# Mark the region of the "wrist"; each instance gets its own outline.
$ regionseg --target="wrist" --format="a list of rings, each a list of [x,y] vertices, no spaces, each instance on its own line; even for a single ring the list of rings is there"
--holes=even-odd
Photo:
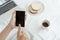
[[[8,24],[8,27],[11,29],[15,28],[11,25],[9,24]]]

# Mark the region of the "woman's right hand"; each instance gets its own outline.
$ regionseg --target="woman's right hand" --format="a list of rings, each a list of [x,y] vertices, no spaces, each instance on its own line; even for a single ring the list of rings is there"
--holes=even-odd
[[[19,26],[17,34],[17,40],[28,40],[28,37],[26,33],[22,31],[22,28],[20,24],[19,25]]]

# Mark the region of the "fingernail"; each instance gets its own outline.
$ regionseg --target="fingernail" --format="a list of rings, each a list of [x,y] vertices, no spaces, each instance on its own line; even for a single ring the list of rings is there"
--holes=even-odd
[[[21,24],[19,24],[19,27],[21,27]]]

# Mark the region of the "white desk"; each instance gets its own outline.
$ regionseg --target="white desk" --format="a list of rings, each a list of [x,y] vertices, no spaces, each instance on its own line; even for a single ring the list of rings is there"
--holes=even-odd
[[[48,29],[49,30],[50,30],[54,31],[52,35],[55,34],[56,34],[57,37],[60,38],[60,30],[59,32],[60,28],[60,0],[40,0],[44,5],[44,10],[41,14],[33,15],[29,13],[26,9],[27,9],[28,5],[32,2],[37,0],[23,0],[25,1],[20,0],[16,1],[18,0],[14,0],[19,7],[24,9],[25,10],[26,10],[27,18],[26,21],[26,27],[25,28],[30,31],[32,32],[30,33],[40,33],[40,28],[41,22],[44,22],[42,21],[46,19],[50,21],[50,25]],[[4,14],[0,16],[0,30],[2,31],[8,23],[10,19],[11,15],[11,14],[13,11],[12,10],[14,9],[11,10]],[[40,34],[45,34],[47,31],[45,33],[44,31]],[[51,39],[50,38],[50,40],[51,40]]]

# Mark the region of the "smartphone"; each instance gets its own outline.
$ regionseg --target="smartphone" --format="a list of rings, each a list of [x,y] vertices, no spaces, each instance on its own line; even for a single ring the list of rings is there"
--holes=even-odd
[[[19,26],[20,23],[22,28],[23,27],[25,26],[25,11],[16,11],[16,26]]]

